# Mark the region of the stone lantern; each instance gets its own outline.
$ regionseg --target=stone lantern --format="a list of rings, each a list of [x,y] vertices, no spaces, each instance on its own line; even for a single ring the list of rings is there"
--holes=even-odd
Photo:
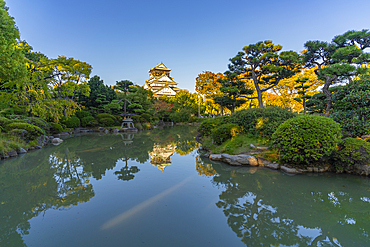
[[[136,132],[137,130],[138,129],[134,127],[133,121],[130,117],[130,115],[134,115],[136,114],[125,113],[123,114],[119,114],[124,117],[122,121],[121,128],[124,131],[132,132]]]

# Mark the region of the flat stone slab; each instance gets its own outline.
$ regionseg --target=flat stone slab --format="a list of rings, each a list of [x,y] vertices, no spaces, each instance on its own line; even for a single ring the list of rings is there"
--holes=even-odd
[[[11,151],[6,154],[10,157],[14,157],[18,156],[18,153],[15,151]]]
[[[300,170],[294,168],[290,168],[285,166],[281,166],[280,169],[287,173],[292,174],[301,174],[304,173]]]
[[[279,170],[280,167],[278,163],[267,163],[269,164],[265,164],[264,166],[271,169],[278,170]]]

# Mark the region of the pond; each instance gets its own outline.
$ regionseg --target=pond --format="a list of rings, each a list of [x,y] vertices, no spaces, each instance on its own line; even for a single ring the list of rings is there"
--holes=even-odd
[[[370,178],[334,174],[319,174],[290,176],[281,172],[258,167],[234,167],[202,158],[198,150],[198,144],[195,140],[196,126],[174,126],[176,127],[139,132],[135,134],[88,134],[67,138],[58,146],[51,145],[16,158],[0,162],[0,246],[202,246],[370,246]]]

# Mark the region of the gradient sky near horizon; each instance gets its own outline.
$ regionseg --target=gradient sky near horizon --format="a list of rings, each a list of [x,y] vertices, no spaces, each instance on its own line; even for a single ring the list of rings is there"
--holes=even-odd
[[[34,49],[52,58],[62,55],[89,63],[93,68],[91,75],[99,75],[106,85],[114,85],[116,81],[129,80],[142,86],[148,78],[148,70],[162,61],[168,68],[172,69],[171,76],[179,83],[178,87],[194,91],[196,76],[203,71],[222,72],[227,70],[229,59],[241,51],[243,46],[270,39],[276,44],[281,44],[284,50],[302,51],[305,42],[309,40],[331,41],[333,37],[349,30],[370,29],[370,0],[313,0],[309,1],[297,0],[267,0],[263,1],[235,0],[224,1],[216,0],[177,0],[169,1],[159,0],[155,1],[97,0],[65,0],[61,1],[39,0],[4,0],[20,31],[22,40],[26,40]]]

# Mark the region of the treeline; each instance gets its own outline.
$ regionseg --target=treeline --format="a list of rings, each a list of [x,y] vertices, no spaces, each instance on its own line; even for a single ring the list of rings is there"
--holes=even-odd
[[[205,96],[207,100],[206,102],[207,110],[216,113],[226,110],[231,112],[242,109],[254,107],[263,107],[267,105],[277,105],[298,112],[323,113],[327,116],[340,110],[350,111],[348,104],[356,104],[354,98],[358,97],[362,105],[360,110],[356,113],[352,111],[351,116],[357,115],[358,118],[364,120],[364,113],[368,107],[367,101],[368,89],[364,87],[369,79],[369,67],[370,55],[366,49],[370,47],[370,33],[367,29],[360,31],[348,31],[341,35],[335,36],[331,42],[319,41],[309,41],[304,44],[305,49],[300,53],[292,51],[282,51],[282,46],[273,44],[271,40],[245,46],[241,52],[231,59],[226,72],[222,73],[215,73],[208,71],[199,74],[196,80],[196,91]],[[334,96],[334,91],[346,88],[342,90],[354,92],[350,95]],[[334,105],[340,101],[344,101],[348,103],[346,107]]]
[[[190,117],[198,112],[198,97],[186,91],[182,91],[174,98],[164,98],[157,101],[150,92],[127,80],[117,81],[115,85],[110,87],[105,85],[103,81],[97,76],[90,77],[92,66],[85,62],[63,56],[56,58],[50,58],[40,52],[35,52],[27,42],[20,40],[19,31],[14,22],[14,18],[10,16],[3,0],[0,0],[0,20],[1,24],[0,43],[0,114],[6,117],[16,115],[41,118],[47,122],[64,125],[64,127],[89,126],[111,126],[120,124],[119,114],[124,112],[125,102],[127,112],[137,114],[134,119],[140,122],[154,123],[159,120],[189,121]],[[123,98],[126,93],[127,101]]]

